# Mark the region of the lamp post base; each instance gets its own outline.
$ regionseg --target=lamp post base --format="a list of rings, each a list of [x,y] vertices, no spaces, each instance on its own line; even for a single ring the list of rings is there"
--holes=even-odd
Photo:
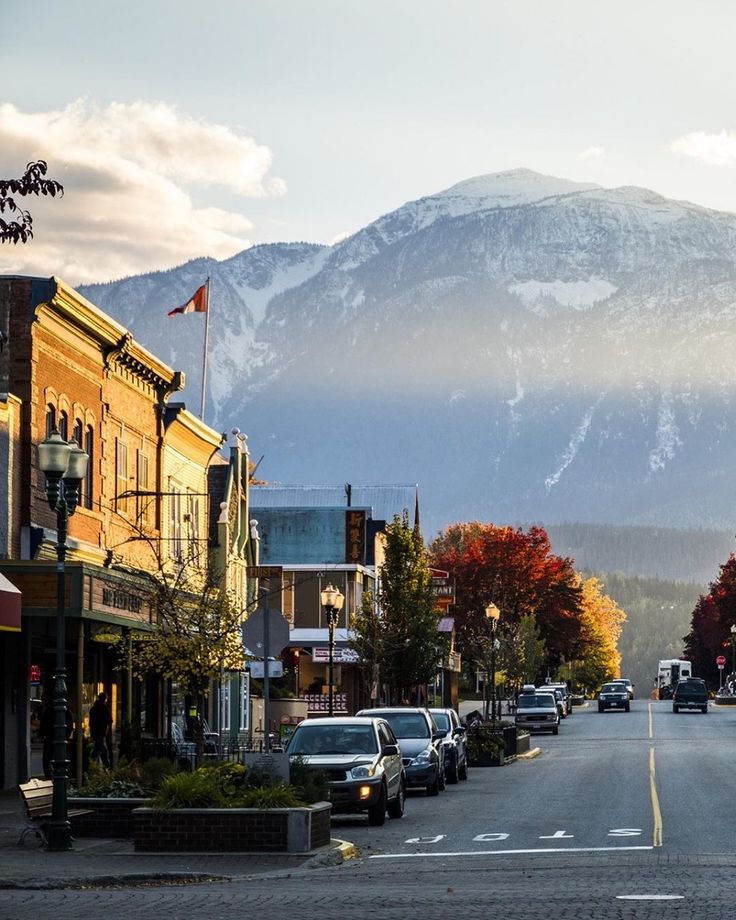
[[[46,833],[49,851],[68,851],[72,850],[71,824],[66,820],[57,822],[52,820],[48,824]]]

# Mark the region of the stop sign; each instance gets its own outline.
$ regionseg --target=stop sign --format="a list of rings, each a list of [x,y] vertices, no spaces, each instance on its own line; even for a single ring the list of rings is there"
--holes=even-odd
[[[725,666],[726,662],[726,658],[724,656],[720,655],[716,658],[716,664],[720,667]]]

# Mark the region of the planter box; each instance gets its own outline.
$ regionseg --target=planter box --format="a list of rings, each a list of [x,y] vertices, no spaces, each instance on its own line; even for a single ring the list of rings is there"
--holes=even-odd
[[[147,800],[140,798],[112,798],[77,797],[69,799],[69,807],[89,809],[91,813],[70,818],[73,836],[78,837],[128,838],[133,838],[133,811],[146,805]]]
[[[303,853],[328,845],[330,841],[331,803],[323,802],[300,808],[267,809],[179,809],[163,812],[144,807],[133,810],[134,840],[135,850],[141,852],[262,852]]]
[[[474,757],[468,756],[468,763],[470,767],[490,767],[503,765],[504,761],[503,757],[499,754],[482,753]]]
[[[530,733],[525,733],[517,735],[517,743],[516,747],[517,751],[517,754],[525,753],[530,750]]]

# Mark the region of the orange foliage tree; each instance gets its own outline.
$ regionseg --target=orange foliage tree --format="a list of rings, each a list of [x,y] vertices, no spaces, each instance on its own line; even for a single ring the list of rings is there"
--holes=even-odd
[[[626,616],[623,610],[608,596],[603,592],[603,587],[596,577],[591,577],[581,582],[581,604],[580,613],[582,638],[585,644],[585,654],[577,660],[570,660],[570,677],[577,685],[593,688],[619,675],[620,671],[621,657],[618,648],[618,642]]]

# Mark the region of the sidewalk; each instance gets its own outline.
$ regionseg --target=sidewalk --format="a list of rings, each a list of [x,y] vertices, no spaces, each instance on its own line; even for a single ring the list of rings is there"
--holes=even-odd
[[[340,841],[333,839],[330,847],[309,854],[209,853],[155,854],[134,852],[132,841],[95,838],[78,838],[73,842],[74,849],[69,852],[50,852],[42,847],[35,836],[28,834],[20,847],[17,842],[25,823],[20,795],[16,792],[0,792],[0,888],[65,888],[89,885],[101,886],[195,882],[211,879],[226,879],[334,865],[342,863],[347,847]]]

